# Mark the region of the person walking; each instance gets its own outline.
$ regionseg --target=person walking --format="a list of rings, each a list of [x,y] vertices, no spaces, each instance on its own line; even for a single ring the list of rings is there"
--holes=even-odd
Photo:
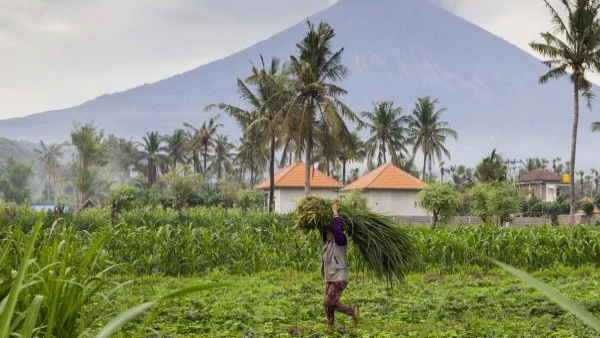
[[[359,311],[358,307],[351,307],[340,303],[340,299],[343,291],[348,285],[348,271],[345,257],[345,253],[347,245],[347,239],[343,232],[341,217],[338,215],[339,207],[335,202],[332,206],[333,217],[332,222],[332,231],[322,231],[324,246],[322,257],[321,274],[326,281],[324,299],[324,306],[329,330],[333,330],[334,326],[334,313],[337,311],[353,317],[354,325],[358,325],[359,315]]]

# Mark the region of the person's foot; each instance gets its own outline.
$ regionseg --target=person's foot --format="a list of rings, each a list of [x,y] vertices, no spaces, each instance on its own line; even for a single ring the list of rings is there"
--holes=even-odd
[[[355,327],[356,326],[358,325],[359,319],[359,308],[358,306],[354,308],[353,319]]]

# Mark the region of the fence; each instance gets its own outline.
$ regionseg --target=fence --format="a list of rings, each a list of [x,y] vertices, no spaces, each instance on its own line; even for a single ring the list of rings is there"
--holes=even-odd
[[[538,225],[551,224],[551,219],[547,215],[542,217],[514,217],[509,223],[509,225]],[[432,223],[432,216],[394,216],[394,218],[401,223],[411,224],[428,225]],[[457,216],[452,218],[446,223],[449,225],[481,225],[483,222],[480,217],[474,216]]]

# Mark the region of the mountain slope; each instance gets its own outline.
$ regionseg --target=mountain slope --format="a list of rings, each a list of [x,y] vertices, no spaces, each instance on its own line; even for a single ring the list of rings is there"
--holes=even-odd
[[[494,147],[510,158],[537,156],[568,158],[572,112],[572,90],[567,80],[539,86],[537,79],[546,70],[537,59],[505,41],[423,0],[342,0],[333,6],[313,16],[312,21],[328,21],[337,31],[336,44],[345,48],[342,60],[351,73],[341,85],[350,92],[344,100],[358,112],[371,108],[373,101],[392,99],[407,112],[411,111],[418,96],[429,95],[440,99],[440,104],[448,109],[445,117],[460,134],[460,140],[449,144],[455,162],[474,164]],[[239,103],[234,81],[249,74],[250,61],[257,61],[261,52],[267,58],[278,56],[285,61],[295,50],[295,45],[307,30],[306,23],[302,22],[256,45],[223,59],[155,83],[138,87],[124,92],[102,96],[73,108],[37,114],[22,118],[0,121],[0,135],[7,138],[37,140],[41,135],[48,140],[66,139],[74,121],[84,122],[93,121],[109,132],[137,138],[151,130],[170,132],[185,122],[199,124],[211,115],[202,111],[206,104],[224,102]],[[598,138],[591,135],[588,127],[593,118],[600,119],[599,114],[582,110],[579,144],[579,164],[584,167],[592,166],[593,145],[598,143]],[[228,133],[237,137],[240,131],[231,118],[223,117]]]

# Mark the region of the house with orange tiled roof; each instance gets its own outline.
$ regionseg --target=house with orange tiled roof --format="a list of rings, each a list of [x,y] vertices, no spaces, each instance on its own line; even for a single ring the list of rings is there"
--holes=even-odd
[[[347,192],[358,189],[364,191],[369,207],[374,211],[392,216],[428,216],[427,211],[421,208],[418,204],[416,199],[416,195],[427,186],[424,182],[389,163],[387,163],[368,173],[358,180],[348,185],[342,189],[342,192]]]
[[[306,165],[302,162],[297,162],[276,173],[274,177],[274,211],[278,213],[288,213],[294,210],[298,201],[305,196],[305,173]],[[311,176],[310,180],[311,188],[311,194],[317,195],[326,198],[334,199],[338,197],[338,192],[343,186],[341,183],[313,167],[311,170]],[[265,198],[268,202],[270,182],[268,178],[254,187],[256,189],[265,191]]]

